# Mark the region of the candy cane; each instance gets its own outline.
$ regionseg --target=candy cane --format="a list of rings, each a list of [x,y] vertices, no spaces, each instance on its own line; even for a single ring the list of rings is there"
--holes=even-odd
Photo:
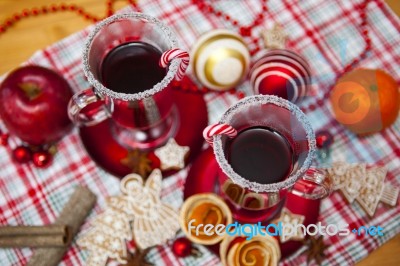
[[[161,67],[166,68],[171,61],[176,58],[182,59],[181,60],[177,74],[177,80],[181,80],[183,77],[189,64],[189,54],[186,52],[180,49],[176,48],[168,50],[167,51],[163,53],[160,59],[159,64]]]
[[[206,127],[203,131],[203,136],[206,141],[212,146],[213,146],[213,136],[222,134],[226,135],[230,138],[232,138],[236,136],[237,134],[237,130],[231,126],[226,124],[214,124]]]

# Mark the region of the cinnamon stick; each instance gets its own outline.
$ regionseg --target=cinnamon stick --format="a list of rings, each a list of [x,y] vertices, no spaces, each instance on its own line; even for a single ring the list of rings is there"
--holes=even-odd
[[[58,225],[65,224],[70,228],[70,235],[72,239],[77,233],[81,225],[93,207],[96,201],[96,196],[89,189],[82,187],[78,187],[73,194],[63,209],[61,213],[54,224]],[[61,260],[65,253],[68,249],[68,245],[63,247],[39,248],[35,250],[33,255],[29,262],[28,262],[27,266],[56,266]]]
[[[6,236],[0,238],[0,248],[7,248],[30,247],[62,247],[68,244],[68,236],[57,234],[59,235],[37,235],[15,236]]]
[[[64,225],[51,225],[47,226],[8,226],[0,227],[0,247],[40,247],[63,246],[69,244],[70,239],[68,227]]]
[[[68,231],[68,229],[66,225],[48,225],[44,226],[0,226],[0,238],[4,236],[16,236],[37,235],[67,235]]]

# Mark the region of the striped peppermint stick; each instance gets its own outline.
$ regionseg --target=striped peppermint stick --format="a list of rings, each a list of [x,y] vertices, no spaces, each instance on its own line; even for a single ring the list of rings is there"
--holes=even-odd
[[[231,126],[226,124],[214,124],[206,127],[203,131],[203,136],[206,141],[212,146],[213,146],[213,136],[222,134],[226,135],[230,138],[232,138],[236,136],[237,134],[237,130]]]
[[[160,58],[159,64],[161,67],[166,68],[171,61],[176,58],[182,59],[176,76],[177,80],[181,80],[183,77],[189,64],[189,54],[186,52],[180,49],[176,48],[165,51]]]

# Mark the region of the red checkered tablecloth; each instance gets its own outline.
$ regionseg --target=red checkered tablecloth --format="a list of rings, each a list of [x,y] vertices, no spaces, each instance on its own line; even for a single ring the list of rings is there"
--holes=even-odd
[[[331,157],[338,161],[378,163],[388,167],[387,183],[400,187],[400,118],[392,127],[372,136],[360,138],[346,130],[333,119],[329,102],[321,98],[324,92],[330,88],[345,65],[359,55],[363,49],[364,44],[357,26],[360,22],[358,8],[363,1],[333,0],[329,1],[319,0],[270,0],[268,4],[265,23],[252,30],[255,35],[259,35],[262,29],[269,28],[276,22],[282,25],[289,35],[289,47],[301,53],[309,62],[312,68],[314,85],[317,89],[315,97],[305,100],[302,104],[315,130],[327,128],[336,136]],[[89,157],[80,141],[76,128],[59,143],[59,151],[54,158],[54,162],[48,169],[39,169],[29,165],[14,164],[10,157],[10,149],[18,145],[18,139],[11,138],[9,147],[0,148],[0,225],[40,225],[53,223],[77,185],[88,186],[98,197],[98,203],[87,221],[99,213],[105,205],[105,198],[118,193],[118,179],[100,169]],[[335,193],[322,202],[320,219],[323,224],[349,223],[353,227],[379,225],[384,228],[384,235],[375,237],[350,235],[346,237],[335,236],[324,239],[329,246],[326,252],[327,258],[323,261],[323,265],[343,265],[355,263],[400,232],[400,205],[390,209],[380,204],[373,218],[369,218],[357,203],[350,206],[339,193]],[[372,47],[368,57],[360,63],[363,67],[382,68],[400,81],[400,21],[382,0],[370,2],[367,11]],[[232,28],[224,20],[211,14],[204,14],[189,0],[158,1],[154,0],[141,0],[138,5],[146,13],[162,20],[176,32],[183,49],[189,49],[201,34],[216,28]],[[81,55],[85,38],[90,29],[86,29],[34,54],[29,62],[52,68],[60,72],[76,91],[89,87],[82,72]],[[153,248],[147,259],[156,265],[219,265],[219,259],[205,248],[200,246],[203,257],[176,258],[168,246]],[[212,1],[216,8],[223,10],[245,25],[254,19],[261,7],[260,0],[240,1]],[[163,200],[178,208],[182,203],[182,191],[188,169],[186,169],[163,181]],[[217,121],[226,108],[237,100],[233,94],[208,93],[205,97],[208,104],[210,123]],[[0,249],[0,265],[25,265],[32,254],[32,249]],[[87,253],[73,243],[60,265],[84,265]],[[306,265],[306,257],[298,253],[282,261],[282,265]],[[237,88],[247,93],[251,91],[247,80]],[[88,229],[90,222],[86,222],[79,235]],[[317,108],[307,108],[311,103]],[[0,128],[5,129],[1,123]]]

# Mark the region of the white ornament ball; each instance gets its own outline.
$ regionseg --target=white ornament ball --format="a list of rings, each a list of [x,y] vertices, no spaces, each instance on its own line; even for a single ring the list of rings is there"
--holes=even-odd
[[[250,53],[244,41],[240,35],[228,30],[218,29],[207,33],[201,36],[194,46],[191,53],[191,63],[192,70],[200,83],[204,86],[211,89],[221,91],[233,88],[241,82],[248,73],[250,61]]]

